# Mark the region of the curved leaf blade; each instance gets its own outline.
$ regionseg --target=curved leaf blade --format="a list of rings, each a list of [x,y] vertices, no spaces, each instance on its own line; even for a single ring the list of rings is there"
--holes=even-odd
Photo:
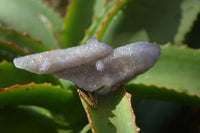
[[[67,13],[65,19],[64,26],[62,34],[62,38],[67,47],[69,47],[77,45],[81,39],[82,39],[84,35],[84,31],[88,28],[92,21],[93,11],[93,6],[95,2],[95,0],[76,0],[72,0],[70,4],[68,5],[67,9]]]
[[[1,41],[0,42],[0,61],[5,60],[12,61],[14,57],[21,55],[21,56],[29,54],[28,52],[20,48],[14,44]]]
[[[52,75],[41,75],[35,74],[22,70],[16,68],[13,64],[9,62],[4,61],[0,63],[0,88],[4,88],[9,87],[16,84],[25,84],[29,83],[34,82],[38,83],[49,82],[53,84],[59,84],[58,79],[57,79]]]
[[[50,110],[54,117],[54,120],[59,123],[68,127],[73,127],[78,129],[78,126],[84,126],[86,121],[86,119],[85,115],[81,106],[80,100],[78,98],[77,94],[75,93],[70,89],[64,89],[59,86],[54,86],[48,83],[40,84],[30,83],[32,84],[22,85],[17,85],[7,88],[3,89],[5,88],[0,89],[0,107],[8,106],[10,107],[22,105],[32,105],[46,108]]]
[[[126,85],[125,86],[126,90],[130,93],[136,98],[139,100],[144,99],[157,99],[166,101],[170,101],[175,102],[192,106],[200,108],[200,96],[190,94],[183,91],[179,91],[171,88],[160,87],[152,85],[136,84],[128,84]]]
[[[29,54],[28,52],[23,49],[19,48],[19,47],[12,43],[8,43],[6,42],[0,41],[0,48],[1,50],[5,50],[11,53],[18,55],[23,55],[21,56]]]
[[[130,0],[123,0],[121,1],[117,0],[113,0],[113,1],[107,4],[105,8],[101,14],[98,14],[98,16],[96,16],[92,24],[86,32],[86,33],[82,41],[80,42],[84,44],[91,36],[96,36],[98,40],[102,40],[101,39],[106,29],[110,23],[111,20],[115,17],[117,13],[121,11],[121,9],[122,9],[126,6],[129,1]]]
[[[200,94],[199,88],[200,86],[200,55],[200,50],[195,50],[184,46],[180,47],[170,46],[172,45],[161,46],[162,50],[162,53],[159,60],[155,66],[147,72],[128,82],[128,85],[133,83],[136,84],[140,84],[140,83],[148,85],[150,84],[158,86],[158,90],[157,95],[160,91],[161,94],[167,92],[162,86],[166,88],[172,88],[171,91],[174,92],[174,91],[183,92],[183,94],[189,97],[193,97],[198,101]],[[145,91],[140,91],[145,92],[141,95],[145,95],[146,91],[147,91],[144,86]],[[185,100],[182,99],[184,102],[186,99]]]
[[[29,32],[32,37],[39,39],[47,45],[47,46],[55,48],[57,47],[53,38],[51,34],[45,26],[39,19],[36,14],[42,14],[48,18],[50,20],[57,31],[61,31],[62,25],[62,20],[60,16],[56,14],[53,10],[49,8],[40,1],[38,0],[8,0],[10,1],[5,0],[1,0],[0,3],[0,13],[1,11],[0,18],[0,22],[3,26],[15,28],[17,31],[22,32]]]
[[[185,39],[186,34],[191,31],[191,30],[194,25],[195,20],[197,20],[198,16],[200,13],[200,0],[191,0],[193,1],[187,0],[183,0],[181,4],[180,3],[181,13],[181,17],[182,17],[180,21],[180,25],[179,26],[176,34],[174,38],[174,43],[177,44],[182,44]]]
[[[0,119],[0,131],[5,133],[9,133],[13,132],[18,133],[23,133],[27,132],[32,133],[42,133],[46,132],[51,133],[56,133],[56,129],[59,128],[59,125],[52,120],[45,116],[40,113],[36,112],[35,111],[31,109],[26,107],[21,106],[19,107],[7,107],[2,109],[1,107],[0,112],[2,115],[2,117]],[[11,127],[13,128],[10,128]]]
[[[93,133],[112,132],[120,132],[118,133],[125,132],[131,132],[136,133],[140,129],[136,126],[135,121],[135,116],[133,112],[130,99],[131,99],[131,95],[127,93],[124,89],[118,89],[118,90],[110,94],[105,96],[105,95],[98,96],[98,104],[96,108],[91,108],[91,107],[86,101],[83,96],[79,93],[82,103],[87,114],[90,125]]]
[[[4,28],[0,26],[0,40],[8,43],[12,43],[16,45],[20,48],[29,53],[34,53],[50,50],[49,48],[45,46],[39,41],[35,40],[28,35],[30,34],[24,33],[26,34],[22,34],[20,33],[15,31],[15,30],[8,28]]]
[[[172,46],[168,45],[166,46],[162,46],[162,53],[160,58],[156,65],[146,73],[137,77],[133,82],[136,83],[154,84],[154,85],[167,87],[168,88],[172,88],[177,90],[181,90],[191,94],[195,94],[200,96],[199,90],[200,82],[199,83],[200,77],[200,51],[198,50],[194,50],[184,46],[179,48]]]
[[[199,33],[200,35],[200,29],[199,31],[200,27],[200,14],[199,14],[197,19],[194,24],[193,29],[192,27],[191,32],[188,33],[184,42],[184,43],[189,45],[189,47],[195,48],[197,48],[195,49],[200,48],[199,41],[200,43]]]
[[[0,106],[17,105],[21,105],[19,104],[26,105],[35,105],[48,108],[56,108],[55,105],[58,106],[59,106],[62,104],[67,103],[71,100],[73,96],[73,92],[70,90],[65,90],[61,88],[58,86],[52,86],[51,84],[43,83],[45,84],[40,84],[30,83],[32,84],[24,85],[17,85],[7,88],[3,89],[5,88],[0,89]],[[47,94],[48,92],[48,96]]]
[[[133,42],[142,41],[158,42],[160,44],[164,44],[170,42],[172,42],[177,45],[182,44],[185,38],[185,35],[190,31],[195,20],[200,12],[200,0],[186,0],[172,1],[174,0],[166,1],[162,1],[156,0],[152,1],[144,0],[134,1],[132,3],[128,4],[126,8],[117,14],[115,18],[110,23],[102,39],[103,41],[109,43],[114,45],[112,46],[120,46],[125,43],[129,43]]]

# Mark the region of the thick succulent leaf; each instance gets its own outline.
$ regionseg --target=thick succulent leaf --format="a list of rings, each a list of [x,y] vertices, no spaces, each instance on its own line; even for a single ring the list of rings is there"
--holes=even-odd
[[[183,91],[179,91],[171,88],[160,87],[152,85],[136,84],[129,84],[125,85],[127,91],[132,94],[138,99],[136,100],[146,99],[157,99],[165,101],[170,101],[188,105],[200,108],[200,97],[197,93],[197,95],[193,95]],[[135,100],[137,99],[133,99]]]
[[[200,13],[200,0],[183,0],[180,5],[181,13],[181,17],[178,28],[177,27],[177,32],[174,38],[174,43],[179,44],[180,44],[184,41],[185,37],[186,34],[191,31],[192,28],[195,21],[196,19],[197,21],[198,16]]]
[[[0,112],[2,116],[0,119],[0,132],[5,133],[48,133],[56,133],[57,128],[59,127],[57,123],[51,119],[43,115],[42,114],[31,109],[23,106],[19,106],[21,107],[8,107],[2,108],[1,107]]]
[[[73,92],[70,90],[65,90],[58,86],[52,86],[51,84],[43,83],[45,84],[40,84],[30,83],[32,84],[22,85],[17,85],[7,88],[3,89],[5,88],[0,89],[0,106],[2,107],[6,106],[21,105],[34,105],[49,108],[55,108],[65,104],[69,103],[70,101],[73,97]]]
[[[86,33],[82,41],[81,42],[81,43],[85,43],[91,36],[96,36],[98,40],[102,40],[101,39],[106,29],[110,23],[111,21],[116,15],[118,13],[126,6],[129,1],[130,0],[121,0],[123,1],[116,0],[112,0],[114,1],[107,3],[109,4],[105,4],[105,8],[102,13],[98,14],[97,15],[99,16],[95,16],[95,18],[92,24],[86,32]]]
[[[192,100],[196,99],[197,102],[199,102],[200,92],[200,66],[200,50],[197,50],[191,49],[185,46],[179,47],[177,47],[169,45],[164,45],[166,46],[162,46],[162,53],[159,60],[153,68],[129,82],[128,84],[136,83],[149,84],[156,85],[155,90],[159,90],[158,91],[156,95],[160,93],[173,93],[170,95],[174,95],[175,96],[171,98],[180,97],[178,96],[182,97],[182,101],[186,103],[191,102],[191,104],[196,104],[196,102],[193,102],[189,100],[191,96]],[[144,86],[144,92],[142,89],[141,92],[145,93],[141,95],[152,95]],[[184,98],[188,97],[188,101],[183,100]],[[166,97],[166,99],[170,99],[170,97]],[[153,88],[150,86],[146,88]],[[170,89],[165,89],[167,88],[172,88]],[[139,86],[137,87],[143,88]],[[177,96],[175,95],[173,94],[177,94]]]
[[[99,15],[102,15],[105,10],[107,5],[114,0],[108,0],[110,1],[106,0],[95,0],[95,3],[93,9],[94,10],[93,13],[93,18],[92,18],[94,21],[95,17],[101,16]]]
[[[79,100],[76,91],[75,94],[72,90],[68,89],[64,89],[59,86],[53,86],[50,84],[44,83],[46,84],[40,84],[30,83],[32,84],[24,85],[17,85],[4,89],[5,88],[0,89],[0,107],[8,106],[11,107],[19,105],[32,105],[42,107],[49,109],[54,117],[54,120],[58,123],[67,127],[72,126],[81,126],[85,125],[85,115],[81,106],[80,100]]]
[[[168,42],[172,42],[176,44],[179,44],[184,41],[186,33],[190,31],[195,20],[197,16],[200,11],[200,0],[182,0],[176,1],[172,0],[168,1],[150,0],[142,0],[138,1],[134,1],[133,3],[128,4],[126,8],[122,11],[115,15],[115,19],[111,21],[103,37],[103,41],[108,43],[112,43],[116,47],[117,45],[121,45],[125,43],[129,43],[137,41],[149,41],[153,42],[155,41],[161,44],[164,44]]]
[[[89,133],[90,130],[91,132],[91,126],[92,125],[88,124],[79,132],[82,133]]]
[[[72,0],[67,8],[67,13],[65,18],[64,27],[62,34],[62,38],[67,47],[70,47],[78,44],[81,39],[83,38],[84,32],[89,26],[91,24],[93,13],[93,9],[95,2],[95,0]]]
[[[10,27],[14,28],[18,31],[23,32],[29,32],[32,37],[39,39],[49,46],[55,48],[57,47],[53,38],[51,34],[45,26],[45,25],[37,16],[38,13],[43,15],[47,17],[51,22],[57,31],[61,31],[62,24],[62,20],[53,10],[49,8],[45,5],[40,2],[42,1],[36,0],[1,0],[0,3],[0,13],[1,11],[0,18],[0,24],[1,24],[6,27]]]
[[[200,36],[200,29],[199,31],[200,27],[200,13],[197,20],[196,20],[192,29],[191,32],[187,33],[189,34],[187,35],[184,43],[188,44],[190,46],[188,47],[196,48],[200,48],[200,39],[199,34]]]
[[[9,62],[4,61],[0,63],[0,88],[10,87],[11,86],[17,84],[25,84],[33,82],[39,83],[48,82],[55,84],[59,84],[58,79],[57,79],[52,75],[41,75],[35,74],[22,70],[16,68],[13,64]]]
[[[1,41],[0,42],[0,61],[5,60],[12,61],[12,59],[18,55],[23,55],[21,56],[28,54],[27,51],[24,50],[20,48],[14,44]]]
[[[16,55],[23,55],[21,56],[29,54],[28,52],[23,49],[22,49],[15,45],[16,44],[6,42],[0,41],[0,49],[3,50],[7,51],[8,52],[12,53]]]
[[[0,40],[8,43],[12,43],[16,45],[18,47],[22,49],[28,53],[34,53],[50,50],[50,49],[45,46],[39,41],[35,40],[28,35],[28,33],[22,34],[15,31],[13,29],[0,27]],[[14,51],[9,51],[12,52]],[[0,48],[2,48],[1,46]]]
[[[65,46],[62,40],[61,41],[60,32],[58,32],[50,21],[47,17],[41,14],[37,14],[38,18],[43,22],[45,26],[48,30],[54,39],[55,45],[56,43],[57,48],[61,48]]]
[[[102,95],[97,97],[98,103],[97,107],[95,108],[91,108],[91,106],[87,103],[85,99],[81,93],[79,94],[83,105],[87,114],[89,122],[91,126],[91,129],[93,133],[113,132],[120,132],[118,133],[124,132],[128,133],[131,132],[133,133],[138,132],[138,128],[135,123],[135,116],[132,109],[131,102],[131,95],[128,93],[123,89],[118,89],[118,90],[108,95]]]

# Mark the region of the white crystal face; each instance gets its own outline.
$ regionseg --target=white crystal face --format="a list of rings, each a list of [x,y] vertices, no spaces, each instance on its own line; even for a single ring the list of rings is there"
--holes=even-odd
[[[156,45],[146,42],[140,42],[134,43],[117,48],[113,50],[111,49],[113,48],[103,43],[99,43],[94,37],[87,41],[89,42],[85,45],[62,50],[56,50],[27,56],[15,59],[14,62],[16,67],[28,70],[29,71],[37,73],[53,73],[56,77],[66,79],[71,81],[79,87],[84,90],[93,92],[98,90],[101,93],[107,93],[115,89],[122,84],[135,77],[140,74],[145,72],[153,66],[159,58],[161,51],[160,47]]]

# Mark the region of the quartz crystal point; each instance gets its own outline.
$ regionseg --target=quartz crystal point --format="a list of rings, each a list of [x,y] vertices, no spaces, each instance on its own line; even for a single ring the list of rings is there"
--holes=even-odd
[[[44,74],[53,73],[56,77],[61,78],[72,81],[75,84],[82,89],[92,92],[98,90],[98,92],[104,94],[114,90],[122,84],[130,80],[140,74],[144,73],[154,65],[157,61],[161,53],[161,50],[159,46],[148,42],[139,42],[130,44],[117,48],[113,50],[110,46],[104,43],[98,42],[94,36],[88,40],[86,45],[83,45],[66,49],[55,50],[26,56],[14,59],[14,63],[16,67],[30,71],[35,73]]]

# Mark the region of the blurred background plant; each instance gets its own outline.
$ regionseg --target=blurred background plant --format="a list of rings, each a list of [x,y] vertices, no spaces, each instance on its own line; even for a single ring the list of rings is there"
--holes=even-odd
[[[39,0],[0,0],[0,89],[0,130],[5,133],[16,132],[42,133],[46,132],[50,133],[89,132],[91,127],[94,132],[137,132],[137,128],[134,124],[126,127],[125,123],[134,121],[134,116],[128,117],[132,113],[129,105],[132,103],[136,117],[136,123],[140,128],[142,133],[164,133],[171,132],[193,133],[200,132],[200,53],[199,49],[200,45],[200,0],[176,0],[178,1],[141,0],[72,0],[68,2],[67,0],[52,1],[44,0],[45,3]],[[93,109],[88,106],[84,99],[78,95],[76,86],[68,81],[56,78],[52,75],[39,75],[35,74],[15,68],[12,62],[13,58],[29,54],[50,50],[75,46],[79,44],[83,44],[92,36],[96,36],[98,40],[109,44],[115,47],[138,41],[146,41],[155,42],[161,46],[162,50],[162,54],[157,64],[150,70],[146,73],[132,80],[125,84],[125,88],[128,93],[132,94],[132,102],[129,103],[130,97],[126,92],[118,91],[105,97],[100,97],[98,109]],[[88,126],[87,115],[91,117],[89,120],[91,125]]]

